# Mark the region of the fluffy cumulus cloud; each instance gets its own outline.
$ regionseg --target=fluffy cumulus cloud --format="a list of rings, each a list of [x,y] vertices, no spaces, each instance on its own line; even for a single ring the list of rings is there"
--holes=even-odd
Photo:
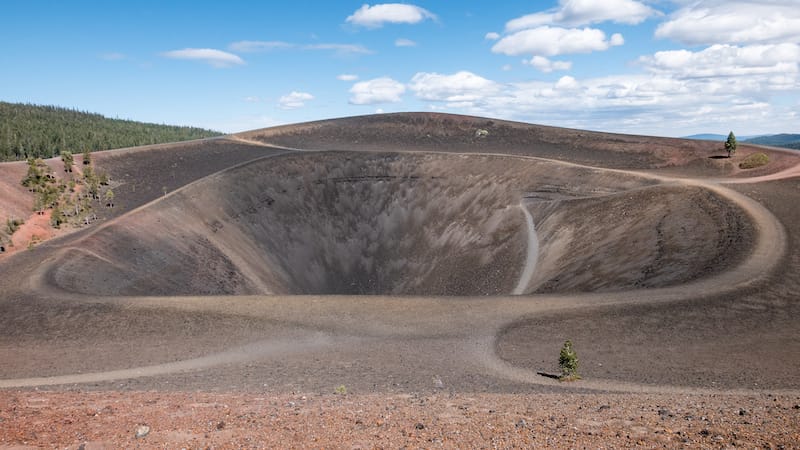
[[[761,77],[706,78],[678,77],[671,73],[647,73],[579,79],[571,76],[563,76],[556,81],[537,81],[510,83],[500,83],[462,70],[453,74],[417,73],[408,86],[419,98],[428,102],[430,110],[441,110],[494,117],[501,117],[585,129],[670,135],[676,130],[695,130],[702,131],[719,126],[726,129],[760,127],[770,130],[790,129],[797,116],[788,106],[770,105],[766,98],[791,85],[797,86],[797,74],[766,74]]]
[[[588,53],[595,51],[603,51],[615,45],[619,45],[625,41],[620,34],[613,34],[610,41],[602,30],[591,28],[567,28],[544,26],[513,33],[503,38],[492,47],[492,52],[510,55],[520,55],[527,54],[543,56],[553,56],[565,54]]]
[[[610,21],[612,22],[633,25],[639,24],[648,18],[660,14],[655,10],[640,1],[630,0],[560,0],[558,7],[547,11],[530,14],[510,20],[506,25],[506,31],[511,32],[529,28],[534,28],[544,25],[557,24],[571,26],[579,26]]]
[[[800,45],[791,43],[755,45],[741,47],[732,45],[722,44],[713,45],[701,51],[691,51],[683,49],[658,52],[651,56],[641,57],[640,61],[651,71],[680,78],[750,76],[775,74],[780,75],[797,74],[800,61]]]
[[[561,71],[568,70],[572,67],[572,63],[568,61],[552,61],[544,56],[536,56],[532,57],[529,61],[525,61],[525,63],[545,73],[549,73],[555,71]]]
[[[422,72],[414,75],[409,85],[410,90],[414,92],[418,98],[430,101],[441,101],[451,103],[467,104],[481,99],[498,92],[499,88],[497,83],[467,71],[460,71],[450,75]]]
[[[175,50],[162,53],[163,57],[174,59],[195,60],[205,63],[217,68],[222,68],[245,64],[244,60],[237,55],[216,49],[198,48],[188,48],[180,50]]]
[[[389,77],[381,77],[370,80],[359,82],[354,84],[349,91],[351,95],[349,102],[356,105],[367,105],[371,104],[401,102],[402,96],[406,89],[405,85]]]
[[[490,40],[494,41],[499,39],[501,36],[499,33],[495,32],[488,32],[487,34],[486,32],[485,38],[486,40]]]
[[[305,102],[315,99],[312,94],[304,92],[292,91],[292,92],[279,98],[279,106],[283,109],[296,109],[305,106]]]
[[[382,26],[387,23],[397,23],[415,24],[423,21],[427,19],[436,19],[435,15],[429,11],[416,5],[397,3],[389,3],[385,4],[378,4],[371,6],[368,3],[363,5],[351,15],[346,18],[346,22],[352,24],[369,28],[377,28]]]
[[[667,38],[691,45],[776,43],[787,42],[800,43],[800,4],[795,0],[709,0],[701,2],[689,2],[681,0],[686,6],[680,8],[656,29],[655,36],[661,38]]]
[[[358,79],[358,76],[354,74],[341,74],[336,77],[336,78],[341,81],[354,81]]]

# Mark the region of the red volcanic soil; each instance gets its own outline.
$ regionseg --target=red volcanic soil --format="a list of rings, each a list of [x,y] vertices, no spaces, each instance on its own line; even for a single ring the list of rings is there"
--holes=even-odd
[[[445,393],[423,394],[367,395],[236,393],[95,392],[85,393],[6,392],[0,399],[0,448],[21,448],[42,443],[59,448],[397,448],[680,448],[793,448],[800,439],[797,423],[800,411],[797,398],[768,395],[739,398],[706,395],[677,398],[663,395],[607,395],[553,394],[523,395],[449,394]]]
[[[118,207],[102,211],[101,221],[0,260],[0,446],[261,448],[266,447],[704,447],[793,448],[800,438],[800,338],[800,154],[743,145],[731,160],[712,142],[597,133],[462,116],[413,113],[357,117],[272,128],[217,139],[92,154],[98,168],[110,173]],[[25,164],[0,164],[0,219],[27,212],[28,194],[19,185]],[[571,339],[579,355],[581,381],[557,382],[559,347]],[[752,151],[766,151],[771,161],[758,169],[742,170],[736,165]]]

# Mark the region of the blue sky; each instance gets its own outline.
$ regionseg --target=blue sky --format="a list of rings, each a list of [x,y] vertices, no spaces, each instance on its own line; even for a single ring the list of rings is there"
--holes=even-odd
[[[96,2],[12,1],[4,2],[0,35],[0,100],[65,106],[140,121],[203,126],[229,132],[332,117],[399,111],[437,111],[478,115],[560,126],[629,133],[679,136],[702,132],[753,134],[799,132],[800,88],[800,8],[796,0],[566,0],[502,2],[471,1],[418,1],[411,3],[365,3],[361,1],[225,2],[179,1]]]

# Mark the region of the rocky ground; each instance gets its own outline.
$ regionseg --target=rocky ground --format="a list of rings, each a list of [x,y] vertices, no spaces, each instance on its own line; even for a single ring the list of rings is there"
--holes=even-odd
[[[72,392],[4,391],[0,397],[0,448],[25,448],[40,447],[82,449],[113,448],[535,448],[797,448],[800,441],[800,397],[764,394],[757,396],[702,395],[532,394],[452,394],[444,392],[421,395],[363,395],[347,393],[343,387],[340,392],[320,395],[254,393]]]

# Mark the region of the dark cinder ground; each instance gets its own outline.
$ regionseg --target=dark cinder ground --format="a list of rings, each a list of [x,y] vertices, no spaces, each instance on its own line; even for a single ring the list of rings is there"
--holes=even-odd
[[[0,260],[0,387],[66,389],[269,390],[273,392],[329,392],[341,384],[356,392],[539,392],[564,390],[638,392],[797,392],[800,249],[798,245],[798,178],[790,172],[800,160],[795,154],[770,150],[771,164],[749,172],[740,170],[734,162],[759,148],[743,146],[734,161],[709,158],[719,154],[713,143],[583,132],[468,117],[419,113],[362,117],[275,128],[189,144],[97,154],[96,164],[112,174],[119,206],[99,223]],[[535,373],[556,371],[558,350],[567,337],[578,347],[584,380],[567,386]],[[536,269],[519,297],[511,295],[522,276],[529,234],[522,207],[533,216],[539,247]],[[486,138],[475,137],[477,128],[489,131]]]

